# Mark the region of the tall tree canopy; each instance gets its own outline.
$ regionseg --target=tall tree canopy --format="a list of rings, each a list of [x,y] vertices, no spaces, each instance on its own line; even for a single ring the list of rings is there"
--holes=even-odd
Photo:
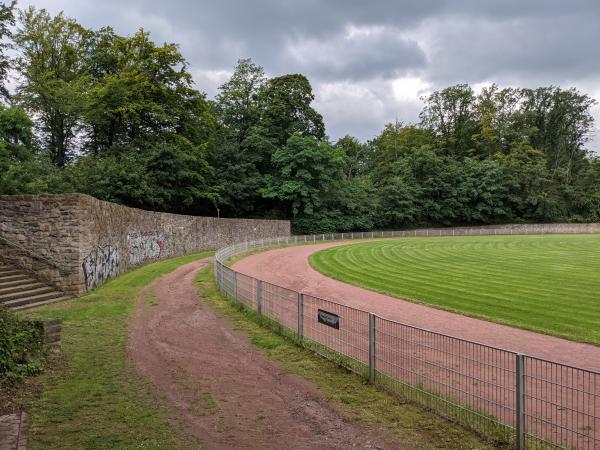
[[[600,221],[600,160],[586,149],[594,125],[591,109],[597,102],[579,90],[556,87],[525,88],[489,86],[477,92],[464,83],[427,95],[418,124],[388,123],[376,137],[364,143],[348,134],[333,144],[327,138],[323,119],[314,106],[315,97],[310,82],[303,74],[286,74],[272,77],[250,59],[240,59],[231,76],[211,101],[195,86],[187,62],[175,43],[156,44],[144,29],[123,37],[108,26],[91,31],[70,18],[30,7],[18,12],[13,4],[0,3],[0,193],[23,193],[79,191],[104,199],[142,208],[182,213],[244,217],[290,218],[298,232],[328,232],[421,226],[529,221]],[[5,78],[13,67],[17,78],[16,91],[9,92]]]

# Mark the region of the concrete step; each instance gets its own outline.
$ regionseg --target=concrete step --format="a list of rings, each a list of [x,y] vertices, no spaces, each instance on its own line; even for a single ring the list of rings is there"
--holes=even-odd
[[[45,285],[41,283],[34,281],[24,280],[24,282],[4,287],[0,284],[0,296],[7,294],[24,291],[25,290],[29,290],[37,288],[44,287]]]
[[[39,295],[53,292],[57,292],[53,287],[47,286],[41,285],[43,286],[30,289],[25,289],[19,290],[15,292],[0,294],[0,302],[6,302],[6,301],[32,297]]]
[[[12,266],[0,262],[0,304],[4,305],[11,309],[24,309],[56,302],[70,298],[53,287],[40,282],[33,277],[22,271]]]
[[[59,298],[65,296],[61,293],[56,291],[45,293],[33,296],[22,298],[5,301],[0,301],[3,304],[9,308],[13,308],[20,307],[26,305],[43,302]]]
[[[21,279],[5,281],[0,281],[0,289],[2,289],[17,286],[33,283],[35,281],[30,278],[24,278],[26,279]]]
[[[11,281],[26,280],[30,279],[30,277],[24,274],[12,274],[14,275],[1,276],[0,274],[0,283]]]
[[[14,310],[19,310],[32,308],[44,305],[58,302],[70,299],[73,297],[66,296],[62,296],[60,297],[59,297],[43,301],[41,301],[25,304],[18,306],[10,308]]]

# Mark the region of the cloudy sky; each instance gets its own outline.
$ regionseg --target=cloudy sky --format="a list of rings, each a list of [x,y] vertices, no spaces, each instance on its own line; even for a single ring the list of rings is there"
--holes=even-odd
[[[300,72],[309,77],[316,95],[316,107],[324,116],[329,136],[334,139],[348,133],[365,140],[374,137],[388,121],[416,122],[422,104],[418,97],[434,90],[458,83],[469,83],[477,88],[493,82],[503,86],[535,87],[545,85],[573,86],[600,100],[600,0],[370,0],[20,0],[20,6],[31,4],[54,13],[61,11],[91,29],[110,24],[119,34],[130,34],[140,27],[150,31],[156,42],[177,42],[189,62],[198,88],[214,96],[219,85],[227,80],[238,59],[250,57],[271,75]],[[595,136],[590,148],[600,151],[600,136]],[[596,107],[597,128],[596,135],[600,135],[600,107]]]

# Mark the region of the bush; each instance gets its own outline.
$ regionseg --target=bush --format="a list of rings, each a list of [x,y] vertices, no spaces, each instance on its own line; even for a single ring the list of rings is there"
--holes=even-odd
[[[43,326],[41,322],[26,321],[20,320],[4,306],[0,304],[0,384],[13,384],[22,381],[25,377],[42,372],[45,353],[43,338]]]

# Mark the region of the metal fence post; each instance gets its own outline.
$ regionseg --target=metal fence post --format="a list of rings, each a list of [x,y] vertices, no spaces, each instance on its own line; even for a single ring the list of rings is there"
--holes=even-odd
[[[233,274],[234,293],[234,299],[237,303],[238,299],[238,295],[237,276],[237,272],[234,271]]]
[[[375,317],[376,317],[373,313],[369,313],[369,375],[369,382],[374,385],[375,383],[376,358],[375,351]]]
[[[516,448],[519,450],[525,450],[525,436],[526,432],[525,427],[525,373],[524,354],[516,354],[516,420],[515,424],[516,436]]]
[[[261,280],[257,280],[256,292],[257,298],[257,311],[258,315],[261,315],[262,313],[263,290],[262,282]]]
[[[303,338],[303,302],[304,296],[303,294],[299,292],[297,298],[297,308],[298,314],[297,321],[298,339],[301,341]]]

